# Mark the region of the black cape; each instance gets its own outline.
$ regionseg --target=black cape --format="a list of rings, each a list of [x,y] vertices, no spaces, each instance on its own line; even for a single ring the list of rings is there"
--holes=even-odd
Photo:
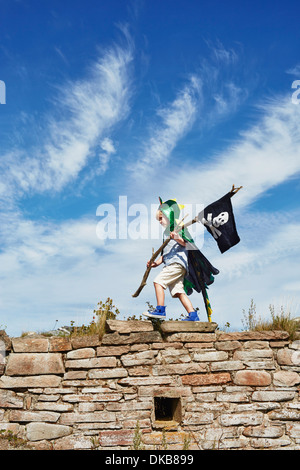
[[[194,289],[197,293],[203,292],[204,288],[210,285],[214,282],[214,276],[218,274],[219,270],[213,266],[210,262],[196,246],[194,243],[190,243],[187,252],[188,264],[188,268],[187,273],[184,280],[184,288],[187,295],[191,295]]]

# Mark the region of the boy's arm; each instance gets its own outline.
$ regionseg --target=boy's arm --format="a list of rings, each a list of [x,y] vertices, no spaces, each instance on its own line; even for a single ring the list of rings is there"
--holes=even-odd
[[[186,241],[176,232],[174,231],[170,233],[170,238],[174,240],[180,244],[180,245],[185,247],[186,245]]]

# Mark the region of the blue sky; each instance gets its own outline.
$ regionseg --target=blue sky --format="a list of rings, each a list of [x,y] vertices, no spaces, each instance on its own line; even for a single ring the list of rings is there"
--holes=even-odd
[[[241,243],[224,254],[220,253],[213,239],[197,224],[194,235],[199,247],[220,271],[209,291],[214,320],[221,326],[229,321],[232,329],[242,329],[243,309],[247,311],[253,298],[260,316],[269,316],[269,304],[291,308],[294,315],[299,315],[300,288],[299,237],[300,105],[291,84],[300,79],[299,34],[299,11],[295,2],[159,0],[111,1],[0,0],[0,79],[6,84],[6,104],[0,104],[0,324],[12,337],[27,331],[43,331],[62,325],[89,323],[98,301],[111,297],[124,318],[142,313],[148,302],[155,303],[152,281],[157,272],[151,272],[147,285],[138,298],[131,298],[139,284],[152,249],[160,245],[160,239],[100,239],[97,235],[98,207],[108,203],[118,211],[119,197],[126,196],[129,209],[128,221],[134,221],[134,204],[147,208],[151,225],[151,207],[162,199],[175,198],[185,205],[208,204],[225,194],[233,184],[244,187],[232,200]],[[183,311],[178,301],[166,294],[167,314],[176,319]],[[200,308],[200,320],[206,321],[201,295],[193,294],[192,303]]]

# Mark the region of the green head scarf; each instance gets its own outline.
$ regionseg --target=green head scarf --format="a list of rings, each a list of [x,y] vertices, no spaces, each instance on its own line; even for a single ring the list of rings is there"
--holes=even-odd
[[[175,222],[177,222],[179,217],[181,208],[185,207],[183,206],[179,206],[176,201],[171,199],[164,202],[163,203],[161,198],[159,198],[160,204],[158,210],[162,212],[167,219],[169,220],[170,226],[170,231],[173,231],[175,227]]]
[[[176,199],[170,199],[164,202],[162,200],[160,196],[159,198],[160,204],[158,208],[169,221],[170,225],[168,229],[171,233],[179,223],[180,210],[184,208],[184,206],[177,203]],[[179,235],[185,240],[191,242],[193,241],[190,235],[186,229],[179,231]]]

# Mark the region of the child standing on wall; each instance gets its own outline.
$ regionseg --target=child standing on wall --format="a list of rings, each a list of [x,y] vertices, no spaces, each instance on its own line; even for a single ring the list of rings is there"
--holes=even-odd
[[[173,298],[178,298],[184,307],[188,314],[184,321],[199,321],[198,316],[184,289],[184,281],[188,268],[187,245],[189,239],[185,235],[183,229],[178,233],[174,229],[180,213],[180,208],[175,200],[169,200],[163,203],[160,197],[160,205],[156,213],[156,217],[160,224],[165,227],[164,236],[169,236],[171,240],[164,249],[161,256],[157,261],[153,262],[151,267],[156,267],[162,264],[165,264],[159,275],[154,280],[154,285],[157,303],[156,308],[143,313],[143,315],[150,318],[166,319],[165,295],[165,289],[168,287]],[[147,264],[149,267],[149,260]]]

